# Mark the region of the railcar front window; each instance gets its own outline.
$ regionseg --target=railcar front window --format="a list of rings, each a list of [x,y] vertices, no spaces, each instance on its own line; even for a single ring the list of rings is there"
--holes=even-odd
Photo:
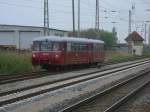
[[[41,51],[52,51],[52,43],[48,42],[41,42]]]
[[[32,46],[32,50],[35,51],[40,51],[40,43],[38,42],[34,42]]]

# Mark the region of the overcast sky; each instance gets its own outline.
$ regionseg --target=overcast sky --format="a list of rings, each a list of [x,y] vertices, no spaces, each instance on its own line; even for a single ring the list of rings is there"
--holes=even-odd
[[[142,21],[146,21],[150,20],[150,12],[146,11],[146,9],[148,9],[150,5],[150,1],[148,0],[100,0],[100,28],[102,29],[111,31],[113,26],[115,26],[117,30],[120,42],[124,42],[124,38],[128,35],[128,15],[129,9],[133,8],[132,7],[132,3],[135,3],[135,10],[134,14],[132,18],[133,19],[132,30],[136,30],[136,27],[140,27],[137,29],[141,35],[141,31],[144,27],[142,29]],[[45,0],[0,0],[0,24],[22,25],[37,26],[43,26],[43,1]],[[72,0],[49,0],[50,25],[51,28],[55,28],[63,30],[67,30],[71,31],[72,29]],[[81,29],[94,28],[95,24],[95,1],[97,0],[81,0]],[[77,27],[77,1],[79,0],[75,0],[75,5],[76,11],[75,9],[76,17],[76,29]],[[111,11],[118,11],[112,13]],[[113,23],[111,22],[116,22],[118,23]],[[144,32],[142,34],[144,37]],[[106,11],[108,12],[103,12]]]

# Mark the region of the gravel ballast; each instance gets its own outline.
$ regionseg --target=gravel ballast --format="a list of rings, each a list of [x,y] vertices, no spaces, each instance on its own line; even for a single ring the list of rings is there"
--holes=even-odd
[[[136,94],[133,98],[128,101],[117,110],[115,111],[118,112],[150,112],[150,84],[148,85],[142,90]]]

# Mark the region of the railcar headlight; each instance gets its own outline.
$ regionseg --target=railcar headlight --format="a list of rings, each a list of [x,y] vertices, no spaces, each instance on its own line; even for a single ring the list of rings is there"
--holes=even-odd
[[[60,56],[56,54],[55,57],[56,58],[58,58]]]
[[[35,54],[32,55],[34,59],[36,56]]]

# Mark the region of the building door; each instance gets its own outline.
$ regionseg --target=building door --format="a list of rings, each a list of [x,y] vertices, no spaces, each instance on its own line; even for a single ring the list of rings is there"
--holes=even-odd
[[[0,31],[0,45],[15,45],[15,33],[12,31]]]
[[[40,36],[40,31],[36,31],[30,32],[32,31],[28,32],[30,31],[22,32],[22,31],[19,33],[20,37],[20,42],[19,46],[20,44],[20,49],[30,49],[31,47],[31,46],[33,39]]]

